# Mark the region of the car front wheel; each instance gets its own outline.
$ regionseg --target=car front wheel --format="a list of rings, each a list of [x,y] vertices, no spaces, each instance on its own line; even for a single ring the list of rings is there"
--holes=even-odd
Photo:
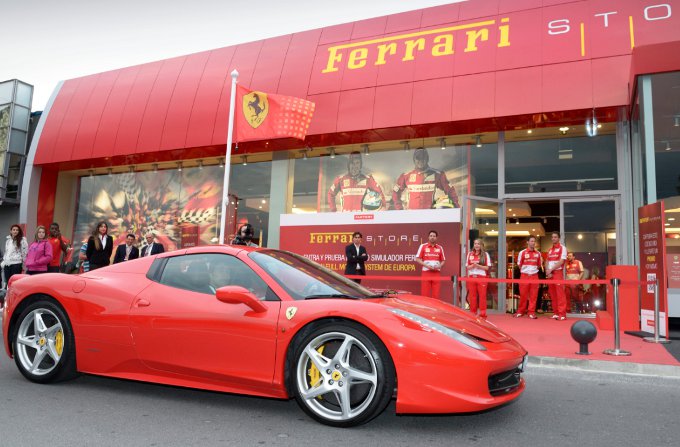
[[[20,314],[14,339],[14,355],[17,366],[22,374],[29,380],[40,383],[54,382],[71,378],[76,375],[75,356],[75,345],[72,331],[69,320],[63,310],[57,305],[50,301],[44,300],[31,304]]]
[[[291,374],[291,389],[298,403],[304,411],[319,422],[336,427],[348,427],[363,424],[380,414],[385,408],[392,397],[396,382],[394,367],[389,353],[377,336],[363,326],[349,322],[339,322],[321,325],[296,343],[294,350],[294,374]]]

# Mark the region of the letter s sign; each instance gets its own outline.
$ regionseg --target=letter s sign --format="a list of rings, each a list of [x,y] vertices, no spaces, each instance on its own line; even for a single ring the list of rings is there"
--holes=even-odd
[[[551,35],[555,35],[567,33],[570,31],[570,27],[569,23],[570,23],[568,19],[561,19],[559,20],[555,20],[548,23],[548,29],[549,27],[548,33]]]

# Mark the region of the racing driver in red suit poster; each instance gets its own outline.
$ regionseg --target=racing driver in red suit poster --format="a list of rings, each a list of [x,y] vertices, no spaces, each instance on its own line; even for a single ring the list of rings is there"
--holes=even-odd
[[[330,211],[334,212],[338,211],[336,203],[336,196],[341,192],[341,207],[340,211],[348,212],[361,211],[375,211],[381,209],[385,203],[385,197],[381,187],[371,175],[366,175],[361,173],[362,165],[362,160],[360,152],[352,152],[349,157],[347,174],[336,177],[328,192],[328,202]]]
[[[414,151],[413,158],[415,168],[411,171],[401,174],[393,188],[392,198],[395,209],[400,210],[405,209],[402,199],[402,194],[406,189],[408,192],[408,209],[427,209],[436,207],[435,200],[435,193],[437,189],[443,191],[454,207],[459,207],[458,198],[454,187],[450,185],[445,173],[441,171],[429,167],[429,155],[426,149],[420,147]]]

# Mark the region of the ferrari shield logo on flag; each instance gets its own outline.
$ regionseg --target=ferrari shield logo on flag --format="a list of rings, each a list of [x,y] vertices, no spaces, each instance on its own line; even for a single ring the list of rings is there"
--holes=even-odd
[[[304,140],[310,125],[315,106],[313,102],[299,98],[250,90],[238,84],[234,128],[235,126],[235,142],[241,142],[285,138],[293,138]]]
[[[257,128],[264,122],[268,115],[269,111],[269,104],[267,94],[257,91],[253,91],[243,96],[242,105],[244,116],[247,123],[253,128]]]

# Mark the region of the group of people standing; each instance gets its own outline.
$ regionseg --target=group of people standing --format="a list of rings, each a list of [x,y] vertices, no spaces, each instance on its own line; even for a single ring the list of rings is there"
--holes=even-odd
[[[421,295],[440,299],[441,270],[446,260],[443,247],[437,243],[438,232],[432,229],[428,234],[428,242],[421,244],[418,249],[415,259],[416,263],[422,266],[421,285]],[[345,275],[366,276],[366,269],[365,264],[369,257],[365,248],[362,244],[363,235],[359,232],[354,232],[352,236],[352,243],[345,247],[345,256],[347,260],[345,268]],[[354,282],[361,283],[361,278],[354,278]]]
[[[527,240],[527,248],[520,252],[518,258],[518,264],[520,268],[520,280],[537,280],[539,272],[543,267],[546,279],[556,280],[548,285],[550,295],[553,301],[553,314],[552,318],[561,321],[566,320],[567,306],[567,300],[564,283],[557,282],[564,280],[564,269],[567,258],[567,249],[560,241],[560,232],[553,232],[551,236],[552,245],[547,254],[545,264],[541,252],[536,249],[536,238],[532,236]],[[539,283],[520,283],[520,301],[515,317],[519,318],[526,314],[532,319],[536,319],[536,307]]]
[[[108,266],[111,262],[111,256],[113,253],[113,238],[108,233],[108,224],[103,221],[97,223],[96,227],[86,242],[81,246],[79,258],[81,262],[81,270],[84,272],[95,270],[102,267]],[[164,246],[156,241],[153,232],[148,232],[145,236],[146,245],[139,249],[135,244],[137,239],[135,235],[131,233],[126,235],[126,242],[118,246],[113,260],[113,264],[127,261],[147,256],[155,255],[164,252]]]
[[[30,275],[51,272],[59,272],[64,270],[62,266],[68,257],[70,249],[70,241],[61,234],[59,224],[55,222],[50,225],[49,235],[45,226],[39,225],[36,229],[33,240],[29,245],[20,225],[15,224],[10,227],[10,234],[7,236],[1,263],[4,289],[12,276],[24,272]],[[113,252],[113,238],[108,233],[108,224],[103,221],[98,223],[86,242],[81,247],[79,257],[80,271],[88,271],[110,265]],[[126,242],[117,248],[113,263],[121,262],[134,259],[140,256],[154,255],[164,251],[163,245],[155,242],[153,233],[147,233],[146,238],[147,245],[140,250],[135,245],[136,237],[133,233],[127,235]]]
[[[560,282],[565,279],[565,270],[567,280],[582,280],[584,270],[581,262],[576,260],[573,253],[568,253],[566,247],[560,242],[560,232],[552,232],[551,237],[552,245],[544,259],[542,253],[536,249],[536,239],[533,235],[527,239],[527,248],[519,253],[517,261],[520,271],[520,280],[534,281],[539,279],[539,273],[544,270],[546,279],[556,280],[548,284],[549,293],[553,300],[553,319],[560,321],[567,320],[568,302],[565,290],[565,284]],[[475,239],[472,250],[468,253],[466,262],[467,276],[473,280],[467,282],[470,312],[483,318],[487,317],[486,291],[488,283],[484,281],[475,281],[475,278],[487,278],[492,264],[489,254],[485,252],[483,243],[481,239]],[[536,319],[539,282],[523,282],[519,284],[520,298],[519,306],[514,316],[518,318],[527,315],[531,319]],[[578,286],[569,285],[573,300],[573,295]]]
[[[33,241],[29,245],[20,225],[15,224],[10,227],[10,233],[7,237],[1,262],[5,285],[13,275],[22,273],[25,269],[27,274],[36,274],[48,272],[59,272],[62,259],[62,254],[66,255],[69,248],[69,240],[62,237],[58,223],[51,223],[49,233],[43,225],[37,226]]]

